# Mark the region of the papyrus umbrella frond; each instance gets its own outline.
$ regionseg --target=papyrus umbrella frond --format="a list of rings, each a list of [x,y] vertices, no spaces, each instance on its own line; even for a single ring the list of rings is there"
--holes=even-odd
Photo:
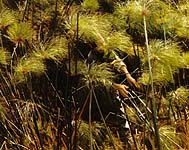
[[[8,9],[4,8],[0,10],[0,29],[4,29],[15,22],[16,19],[15,16],[14,16],[12,11]]]
[[[11,56],[9,52],[3,48],[0,48],[0,63],[4,65],[7,65],[10,61]]]
[[[21,22],[22,23],[17,23],[15,22],[14,24],[9,27],[7,32],[8,34],[8,38],[13,42],[16,44],[19,44],[24,45],[25,41],[25,40],[30,41],[32,40],[35,34],[35,31],[34,31],[29,23]]]
[[[179,47],[177,44],[170,41],[167,41],[165,44],[163,41],[159,40],[154,40],[149,43],[150,50],[150,60],[152,65],[152,69],[154,81],[155,84],[162,85],[162,84],[165,85],[169,83],[170,82],[174,82],[173,76],[174,74],[175,73],[179,71],[177,70],[183,66],[183,62],[181,58],[182,58],[180,54],[181,52]],[[140,79],[140,81],[148,81],[149,77],[147,71],[145,74],[145,71]],[[143,58],[143,63],[146,64],[147,62],[147,58]],[[145,84],[147,84],[146,82]],[[147,79],[144,79],[145,78]]]
[[[34,55],[34,56],[43,60],[47,60],[50,59],[58,63],[59,62],[63,59],[66,58],[68,51],[68,44],[66,39],[64,38],[60,38],[58,37],[51,40],[51,41],[44,44],[41,43],[41,46],[36,47],[36,48],[32,55]]]

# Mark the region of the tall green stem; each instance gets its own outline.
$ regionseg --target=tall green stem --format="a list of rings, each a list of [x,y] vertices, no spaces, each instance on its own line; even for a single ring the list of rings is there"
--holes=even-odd
[[[152,105],[152,109],[153,121],[155,132],[155,141],[157,146],[157,150],[161,150],[160,144],[160,140],[159,131],[157,123],[157,118],[156,107],[155,102],[154,91],[153,78],[152,73],[152,69],[150,59],[150,49],[148,43],[148,36],[147,32],[146,19],[145,15],[143,15],[144,28],[145,36],[146,45],[147,51],[148,63],[149,67],[149,71],[150,81],[151,87],[152,99],[151,103]]]

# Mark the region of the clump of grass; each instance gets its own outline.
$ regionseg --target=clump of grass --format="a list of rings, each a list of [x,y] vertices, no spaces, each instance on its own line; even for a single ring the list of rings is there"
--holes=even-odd
[[[92,11],[95,11],[99,9],[99,5],[98,0],[84,0],[81,5],[84,9]]]
[[[177,133],[176,135],[176,129],[170,126],[162,126],[162,128],[161,126],[159,130],[160,136],[160,143],[163,150],[167,150],[179,148],[179,149],[183,149],[182,148],[179,144],[180,143],[180,139],[179,138]]]
[[[96,15],[98,14],[93,15],[87,14],[89,15],[83,14],[79,16],[79,37],[83,39],[86,42],[94,42],[99,46],[103,44],[104,44],[104,39],[109,33],[112,30],[110,22],[108,20],[106,15]],[[74,31],[75,33],[77,30],[77,17],[75,16],[74,15],[70,26],[70,30]]]
[[[46,43],[40,47],[35,50],[32,55],[35,57],[40,58],[38,59],[46,60],[50,59],[55,61],[56,62],[61,62],[59,61],[63,59],[67,56],[68,48],[68,44],[66,39],[64,38],[55,38],[49,42]]]
[[[0,48],[0,63],[4,65],[5,65],[9,64],[11,56],[10,57],[10,53],[3,48]]]
[[[33,57],[30,57],[26,59],[25,58],[21,59],[18,64],[15,68],[14,71],[15,71],[14,75],[17,82],[21,82],[26,80],[24,79],[27,79],[28,75],[32,73],[36,75],[40,75],[45,72],[46,69],[45,65],[41,59]]]
[[[99,47],[97,48],[104,51],[105,53],[105,54],[114,50],[121,51],[125,52],[130,55],[133,55],[134,50],[131,50],[132,44],[130,37],[125,34],[123,33],[125,32],[111,32],[113,33],[109,33],[111,34],[105,38],[105,43]]]
[[[101,83],[101,84],[106,85],[110,85],[112,82],[114,76],[112,75],[114,75],[109,66],[107,63],[97,64],[91,64],[91,66],[87,66],[86,64],[82,63],[80,63],[78,69],[79,70],[78,73],[84,75],[84,80],[87,85],[91,84],[89,83],[94,83],[92,84],[97,85]]]
[[[167,35],[174,31],[175,27],[178,22],[175,18],[179,16],[173,8],[171,8],[164,2],[156,0],[150,1],[144,1],[138,0],[136,1],[129,1],[122,3],[117,3],[114,15],[116,19],[115,25],[119,28],[127,28],[128,32],[134,36],[141,35],[143,35],[143,16],[145,16],[147,27],[147,33],[154,36],[155,34],[159,36],[164,37],[164,33],[165,31]]]
[[[177,44],[169,41],[168,40],[165,44],[163,41],[159,40],[154,40],[150,42],[149,46],[151,51],[150,54],[150,60],[152,64],[152,68],[154,83],[157,85],[165,85],[169,83],[170,82],[174,82],[174,81],[173,77],[174,73],[178,72],[178,69],[183,66],[183,64],[180,53],[181,52],[180,49]],[[149,71],[144,72],[142,76],[139,80],[144,84],[147,85],[147,80],[148,82],[149,77],[147,73]],[[144,64],[147,64],[147,60],[146,58],[142,58],[144,59],[142,60]]]
[[[187,53],[183,53],[183,57],[184,65],[186,68],[189,68],[189,52],[185,52]]]
[[[8,34],[8,38],[13,42],[16,44],[19,44],[24,45],[25,41],[26,40],[31,41],[33,37],[35,32],[34,31],[31,27],[31,25],[25,22],[20,22],[22,23],[15,23],[9,27],[7,32]]]
[[[172,104],[178,106],[183,106],[181,105],[186,106],[188,105],[189,98],[188,100],[189,94],[189,89],[186,88],[182,86],[180,87],[174,91],[168,93],[168,98],[171,102]]]
[[[16,20],[14,15],[13,14],[9,9],[4,8],[0,10],[0,29],[4,29],[9,26],[13,24],[15,21]]]

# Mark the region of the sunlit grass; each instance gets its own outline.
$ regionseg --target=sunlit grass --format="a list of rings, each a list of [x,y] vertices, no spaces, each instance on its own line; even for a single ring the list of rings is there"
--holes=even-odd
[[[1,10],[0,11],[0,29],[4,29],[15,22],[16,20],[16,19],[12,11],[8,9],[3,9]]]
[[[11,58],[10,53],[6,50],[2,48],[0,48],[0,63],[4,65],[5,65],[9,64]]]
[[[19,23],[15,23],[9,27],[7,33],[8,31],[8,38],[13,42],[16,44],[19,44],[17,43],[24,45],[25,41],[26,40],[31,41],[33,37],[35,32],[34,31],[31,27],[31,25],[27,23],[23,22]]]
[[[67,57],[68,49],[68,43],[66,39],[64,38],[55,38],[49,42],[45,43],[46,44],[41,44],[41,47],[37,46],[35,50],[32,55],[37,58],[44,60],[48,60],[49,59],[53,60],[58,63],[59,62],[65,58]]]
[[[169,83],[170,82],[174,82],[174,81],[173,77],[174,73],[178,72],[179,68],[183,67],[183,63],[181,55],[181,50],[176,43],[172,43],[171,41],[167,41],[165,44],[163,41],[157,40],[153,40],[155,41],[151,41],[149,46],[150,48],[150,60],[152,65],[153,79],[155,84],[160,85],[165,85]],[[139,80],[143,82],[146,86],[148,84],[149,76],[147,72],[149,71],[143,73],[146,75],[142,75],[142,76]],[[143,63],[146,64],[147,64],[147,58],[144,57],[143,59]],[[145,64],[144,67],[145,69]]]
[[[91,64],[91,66],[86,65],[88,64],[80,63],[78,67],[78,73],[83,74],[84,76],[84,80],[87,85],[91,84],[91,83],[95,85],[101,84],[105,85],[109,85],[110,86],[113,80],[113,76],[114,74],[111,70],[108,64],[107,63],[97,64]]]
[[[84,9],[91,11],[95,11],[99,9],[100,5],[99,7],[99,4],[97,0],[84,0],[81,5]]]
[[[14,71],[16,72],[14,73],[16,81],[21,82],[25,80],[30,73],[32,73],[36,75],[39,75],[45,72],[46,68],[45,65],[42,60],[37,58],[32,57],[28,57],[30,58],[24,59],[24,58],[20,60],[18,64],[15,68]]]

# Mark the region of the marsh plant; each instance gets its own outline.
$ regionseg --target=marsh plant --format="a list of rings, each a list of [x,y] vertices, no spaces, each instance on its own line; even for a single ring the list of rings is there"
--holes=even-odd
[[[85,0],[81,1],[47,0],[40,1],[36,0],[0,0],[0,149],[5,150],[22,149],[43,150],[52,150],[73,149],[83,150],[88,149],[92,150],[109,149],[121,150],[125,149],[132,150],[168,150],[172,149],[185,150],[189,149],[188,115],[189,111],[189,54],[188,50],[189,44],[189,36],[188,32],[189,22],[189,2],[185,0],[178,1],[174,0],[131,0],[127,1],[107,0]],[[120,55],[121,59],[126,62],[128,69],[140,85],[139,89],[129,85],[124,77],[121,82],[129,86],[128,93],[128,98],[124,99],[112,89],[112,82],[118,76],[108,61],[101,62],[87,60],[86,57],[91,49],[96,49],[98,59],[106,60],[112,58],[111,54],[115,52]],[[112,92],[115,96],[116,102],[110,100],[111,96],[105,96]],[[121,110],[111,110],[116,105],[123,106]],[[123,128],[127,119],[129,128]]]

